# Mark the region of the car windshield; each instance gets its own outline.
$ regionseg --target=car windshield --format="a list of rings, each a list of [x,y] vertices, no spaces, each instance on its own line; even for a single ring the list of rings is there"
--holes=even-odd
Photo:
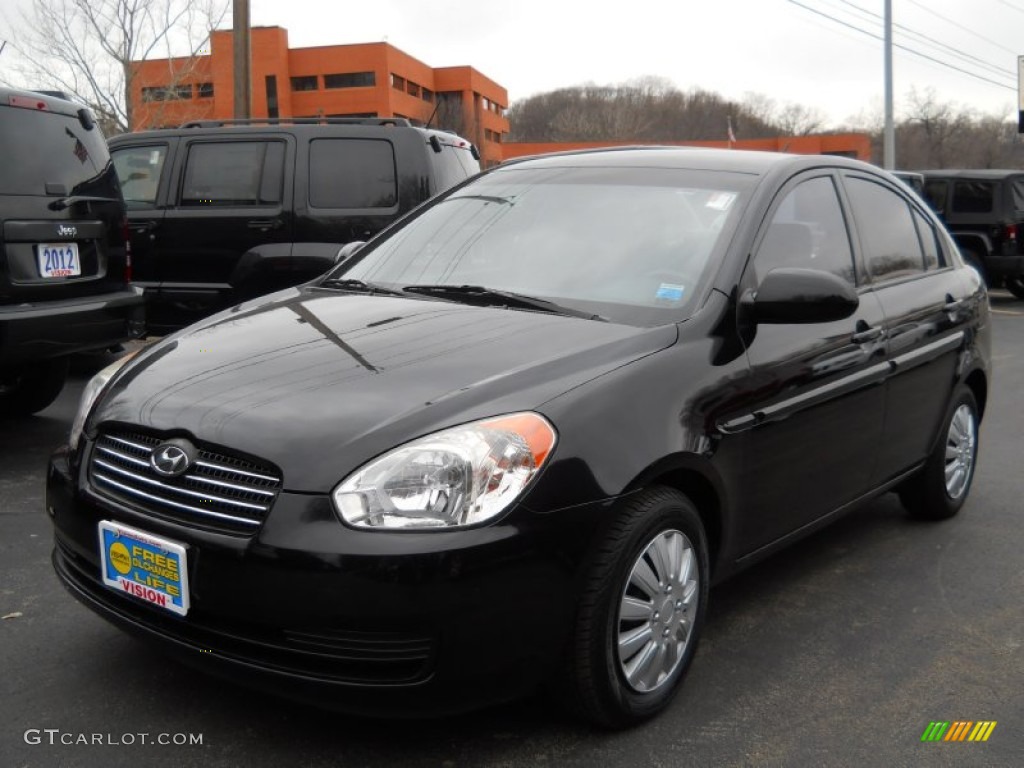
[[[410,295],[427,295],[445,300],[487,300],[480,288],[490,289],[494,304],[502,303],[497,291],[544,299],[574,312],[636,325],[652,325],[684,319],[696,309],[696,297],[724,250],[754,176],[736,173],[650,168],[507,168],[489,173],[431,205],[384,238],[369,245],[331,275],[397,288],[410,287]],[[436,290],[436,286],[474,287],[473,291]]]

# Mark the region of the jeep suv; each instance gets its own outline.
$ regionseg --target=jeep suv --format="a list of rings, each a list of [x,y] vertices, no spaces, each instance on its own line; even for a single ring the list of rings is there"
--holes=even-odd
[[[142,333],[144,325],[142,291],[129,285],[130,270],[125,247],[125,205],[104,138],[88,108],[54,96],[0,87],[0,417],[27,415],[46,408],[60,393],[67,375],[69,354],[114,346]]]
[[[246,299],[308,281],[331,267],[342,244],[365,240],[420,203],[479,171],[479,155],[471,143],[449,132],[414,127],[404,118],[332,118],[303,120],[199,121],[177,128],[127,134],[111,138],[110,148],[127,203],[136,281],[146,290],[148,328],[157,333],[174,330]]]
[[[1018,298],[1024,299],[1024,170],[946,170],[925,172],[924,195],[943,219],[956,240],[965,259],[978,270],[991,286],[1003,285]]]

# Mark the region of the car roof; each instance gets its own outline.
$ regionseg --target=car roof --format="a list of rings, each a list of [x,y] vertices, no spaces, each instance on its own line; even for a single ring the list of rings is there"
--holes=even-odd
[[[636,146],[598,148],[530,156],[508,160],[499,167],[642,167],[721,171],[763,175],[775,170],[788,168],[795,171],[804,168],[828,166],[877,171],[876,167],[860,161],[833,155],[800,155],[784,153],[716,148],[642,145]]]
[[[0,86],[0,106],[6,107],[11,105],[11,98],[34,101],[45,106],[39,107],[40,111],[47,111],[69,116],[76,116],[79,110],[83,109],[83,105],[48,93],[39,92]],[[25,104],[15,104],[23,108],[27,108]]]
[[[387,119],[339,121],[334,122],[309,120],[297,121],[283,118],[276,122],[262,120],[251,124],[214,121],[200,121],[175,127],[151,129],[121,134],[110,138],[111,143],[121,143],[128,140],[165,138],[169,136],[213,135],[230,134],[268,134],[293,133],[298,136],[345,133],[357,136],[361,134],[378,135],[382,132],[415,132],[425,137],[436,136],[442,143],[457,147],[469,147],[470,142],[457,134],[441,129],[412,126],[405,118],[396,118],[394,123]]]

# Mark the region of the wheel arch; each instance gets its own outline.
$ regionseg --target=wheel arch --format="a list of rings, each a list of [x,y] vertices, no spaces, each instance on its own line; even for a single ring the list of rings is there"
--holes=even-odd
[[[703,460],[684,454],[663,458],[637,475],[626,489],[626,494],[653,486],[665,486],[683,493],[696,507],[707,535],[709,561],[712,573],[715,573],[723,543],[725,504],[725,494],[724,485],[714,470]]]
[[[987,377],[984,371],[980,369],[975,369],[969,373],[964,380],[964,384],[971,390],[977,404],[979,412],[979,421],[983,418],[987,404],[988,382]]]

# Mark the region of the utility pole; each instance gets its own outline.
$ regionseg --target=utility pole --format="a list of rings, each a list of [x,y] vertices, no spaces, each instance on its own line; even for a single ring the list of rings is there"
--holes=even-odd
[[[892,0],[885,0],[884,7],[884,21],[885,27],[884,38],[884,82],[885,122],[883,136],[883,168],[890,170],[895,169],[895,147],[893,107],[892,28]]]
[[[233,44],[234,54],[233,58],[234,74],[234,118],[239,119],[251,119],[251,33],[249,0],[233,0]]]

